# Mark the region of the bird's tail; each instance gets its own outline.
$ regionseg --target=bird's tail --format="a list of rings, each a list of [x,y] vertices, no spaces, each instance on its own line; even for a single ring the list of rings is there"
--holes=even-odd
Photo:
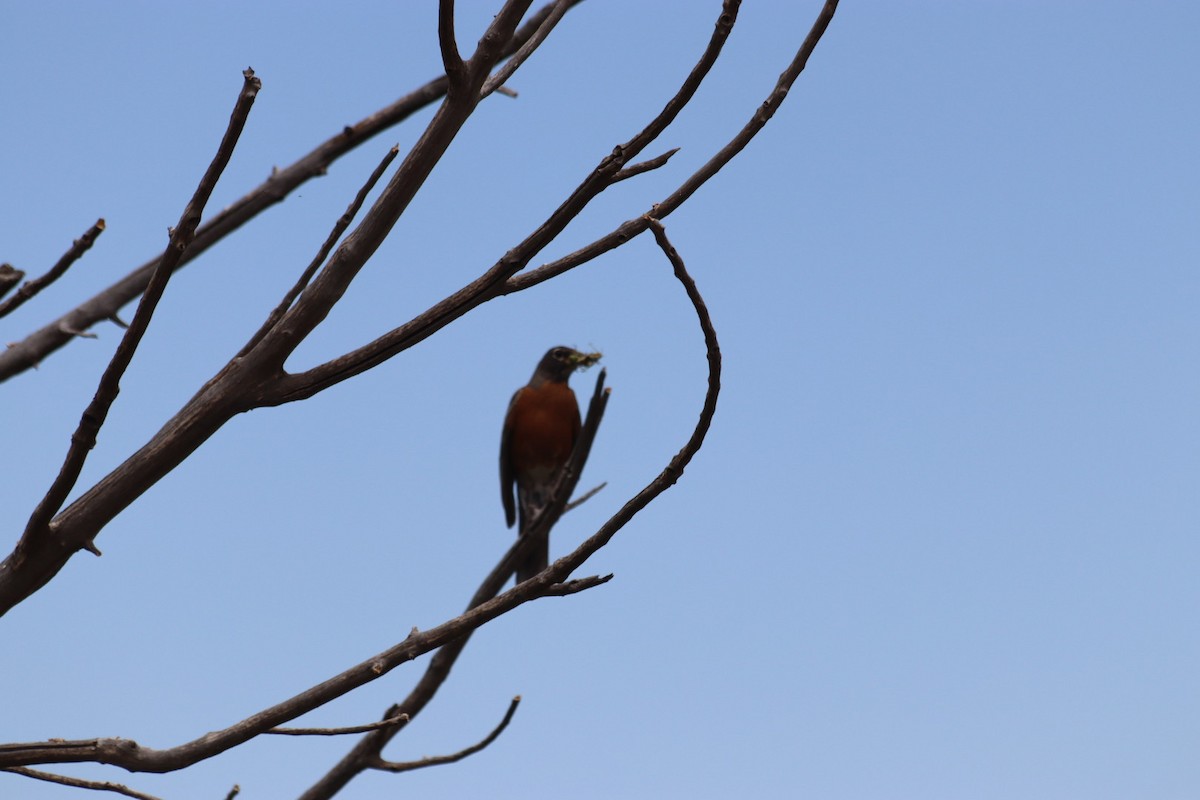
[[[535,576],[548,566],[549,551],[548,534],[543,534],[540,541],[533,544],[527,556],[516,568],[516,580],[518,584]],[[519,492],[519,532],[521,537],[527,536],[528,527],[538,515],[548,500],[544,492],[538,489]]]
[[[533,544],[532,549],[526,558],[516,567],[516,580],[518,584],[535,576],[547,567],[549,554],[548,537],[542,536],[540,541]]]

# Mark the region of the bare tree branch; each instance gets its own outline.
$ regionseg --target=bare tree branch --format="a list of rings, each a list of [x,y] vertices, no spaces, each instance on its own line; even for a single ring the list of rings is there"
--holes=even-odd
[[[363,741],[377,736],[384,743],[407,723],[396,718],[411,719],[431,699],[474,629],[545,593],[546,588],[569,573],[558,569],[559,562],[535,578],[497,596],[531,545],[528,537],[519,537],[477,591],[465,613],[424,632],[414,629],[404,641],[289,699],[261,711],[226,728],[172,748],[155,749],[121,737],[0,744],[0,768],[37,764],[91,762],[115,765],[134,772],[169,772],[179,770],[228,750],[323,705],[428,652],[439,648],[413,694],[417,696],[410,708],[392,707],[384,718],[391,723],[367,734]],[[603,387],[604,374],[602,370],[578,441],[551,506],[560,512],[564,501],[558,495],[572,491],[600,424],[608,394]],[[535,523],[548,529],[558,517],[542,514]],[[346,780],[367,767],[359,763]]]
[[[26,540],[48,534],[50,520],[61,507],[77,481],[89,452],[95,446],[97,434],[119,392],[119,383],[146,331],[155,309],[164,292],[173,268],[186,250],[199,223],[203,210],[232,154],[261,84],[248,68],[227,129],[215,155],[171,235],[167,251],[153,275],[134,316],[100,381],[94,398],[84,412],[59,474],[31,516],[17,550],[18,554]]]
[[[501,58],[500,45],[513,39],[513,30],[528,3],[509,1],[494,18],[475,53],[464,67],[470,77],[470,86],[462,93],[449,92],[434,117],[362,220],[340,245],[276,328],[263,338],[254,357],[275,378],[263,394],[253,399],[253,405],[269,404],[262,398],[278,393],[273,387],[287,379],[281,370],[284,361],[324,319],[386,237],[446,151],[479,102],[478,91],[482,78]]]
[[[439,0],[438,9],[438,32],[439,46],[445,72],[449,80],[449,88],[452,93],[466,81],[466,68],[458,50],[455,33],[454,16],[454,0]]]
[[[571,4],[571,0],[557,0],[552,5],[547,16],[528,39],[484,84],[480,92],[481,99],[495,91],[515,97],[517,93],[503,90],[503,85],[524,62],[532,52],[536,50],[557,24]]]
[[[301,796],[301,800],[330,800],[355,777],[381,758],[382,749],[404,726],[368,733],[332,768]],[[411,720],[434,698],[469,639],[469,633],[441,647],[432,657],[424,673],[405,699],[389,708],[384,718],[406,713]],[[529,536],[518,538],[480,585],[468,603],[468,612],[494,599],[515,571],[515,566],[526,558],[534,543]],[[578,476],[596,434],[609,397],[609,390],[604,387],[605,371],[601,369],[579,436],[566,470]],[[530,580],[522,583],[502,596],[538,596],[530,590],[536,581]],[[543,524],[552,526],[554,520],[542,514]],[[568,484],[560,484],[555,492],[568,490]],[[550,594],[548,589],[541,594]]]
[[[676,147],[656,157],[636,164],[631,165],[620,170],[613,175],[613,183],[619,182],[651,170],[656,169],[666,164],[670,158],[678,152],[680,148]]]
[[[282,364],[329,312],[390,231],[477,105],[479,84],[502,56],[528,3],[510,0],[493,20],[468,65],[472,83],[468,91],[447,96],[415,145],[358,226],[346,237],[276,325],[242,356],[234,358],[212,378],[150,441],[54,518],[55,538],[24,535],[16,551],[0,564],[0,615],[45,584],[77,550],[90,548],[104,525],[181,463],[236,414],[270,403],[264,399],[278,393],[275,387],[287,379]],[[45,531],[49,518],[38,520]]]
[[[792,61],[780,76],[774,89],[738,133],[705,164],[662,201],[653,205],[646,214],[626,221],[612,231],[589,244],[561,258],[509,279],[502,293],[509,294],[524,290],[564,273],[618,247],[647,230],[649,218],[664,219],[737,155],[766,124],[786,97],[792,85],[806,66],[808,60],[827,28],[838,6],[837,0],[827,0],[809,33]]]
[[[180,769],[233,747],[348,692],[433,649],[441,648],[406,704],[391,708],[387,716],[394,724],[372,731],[356,746],[349,769],[335,769],[333,785],[323,781],[309,790],[304,797],[330,797],[355,775],[376,763],[383,745],[404,725],[393,721],[403,715],[410,719],[433,697],[474,629],[524,603],[553,591],[568,593],[604,582],[606,578],[592,578],[566,584],[560,582],[609,541],[642,508],[677,481],[702,442],[715,412],[719,383],[720,355],[715,332],[703,300],[657,219],[647,221],[694,306],[704,334],[709,365],[709,386],[702,411],[691,438],[660,474],[596,532],[570,554],[557,560],[539,575],[496,597],[497,590],[507,581],[523,548],[531,542],[528,536],[518,540],[480,587],[467,612],[430,630],[413,633],[400,644],[284,702],[249,717],[231,727],[168,750],[154,750],[125,739],[97,739],[0,745],[0,766],[89,761],[116,765],[131,771],[165,772]],[[601,371],[580,439],[548,510],[532,522],[531,533],[554,524],[574,486],[593,440],[608,397]]]
[[[513,717],[521,700],[519,695],[513,698],[508,709],[501,721],[489,735],[479,742],[458,752],[448,755],[432,757],[427,757],[417,760],[405,762],[398,762],[386,761],[381,758],[373,760],[369,768],[396,773],[403,772],[427,767],[454,763],[482,750],[494,742],[505,729]]]
[[[238,354],[239,358],[251,351],[266,334],[283,316],[328,257],[329,253],[356,216],[367,196],[398,154],[398,146],[393,146],[388,152],[335,225],[316,255],[294,285]]]
[[[726,0],[706,49],[678,90],[661,111],[637,134],[627,142],[614,148],[540,227],[509,251],[482,276],[413,319],[362,347],[304,372],[283,376],[260,401],[266,405],[276,405],[306,398],[377,365],[413,346],[481,304],[506,291],[508,279],[522,269],[577,216],[598,195],[613,182],[613,177],[633,158],[665,130],[695,93],[713,66],[732,30],[740,0]]]
[[[602,585],[612,580],[615,575],[611,573],[603,576],[593,576],[585,578],[570,580],[555,584],[551,584],[544,592],[544,596],[566,596],[578,593],[597,586]]]
[[[567,556],[559,559],[538,575],[520,584],[518,589],[530,584],[537,592],[569,575],[609,541],[634,516],[677,481],[682,475],[685,468],[703,444],[713,418],[720,389],[721,356],[715,330],[705,303],[683,262],[667,239],[665,231],[657,220],[649,219],[648,223],[693,306],[703,334],[709,371],[705,398],[695,427],[687,442],[660,473],[592,535]]]
[[[569,502],[564,506],[564,513],[582,505],[602,490],[607,486],[607,482],[604,482],[592,488],[576,499]]]
[[[62,276],[93,244],[96,239],[105,229],[105,222],[102,217],[78,239],[74,240],[72,246],[47,273],[22,285],[15,294],[0,303],[0,317],[6,316]],[[6,290],[0,290],[1,297]]]
[[[299,736],[330,736],[363,733],[402,724],[408,722],[408,717],[402,714],[375,722],[361,725],[335,728],[314,728],[276,727],[263,732],[267,734]]]
[[[235,121],[161,258],[150,263],[144,296],[74,436],[60,475],[32,515],[16,551],[0,565],[0,615],[48,581],[78,549],[94,549],[93,538],[112,518],[191,454],[234,415],[251,409],[306,398],[391,358],[492,298],[531,287],[650,230],[693,306],[704,338],[708,372],[706,395],[692,435],[664,468],[592,535],[533,578],[503,592],[516,564],[567,510],[598,491],[569,504],[610,396],[601,370],[576,447],[545,508],[512,545],[477,590],[463,613],[422,633],[415,628],[405,640],[296,695],[224,728],[171,748],[154,749],[127,739],[105,738],[0,744],[0,768],[58,782],[77,780],[26,769],[31,764],[94,762],[141,772],[167,772],[185,768],[264,734],[295,735],[365,734],[339,763],[304,794],[304,800],[327,800],[364,770],[404,771],[457,761],[490,745],[509,724],[520,698],[515,698],[503,720],[484,740],[455,754],[399,763],[382,758],[383,747],[434,698],[475,629],[533,599],[574,594],[610,581],[613,575],[569,578],[643,508],[674,484],[702,445],[713,418],[720,388],[721,354],[709,312],[682,259],[671,244],[661,221],[735,156],[765,124],[786,95],[834,13],[837,0],[830,0],[773,92],[741,131],[661,203],[576,253],[517,276],[601,192],[613,183],[662,166],[677,150],[637,163],[629,164],[671,124],[711,70],[736,20],[738,0],[725,0],[709,44],[674,96],[639,133],[604,158],[547,220],[473,282],[415,318],[359,349],[295,375],[284,372],[284,361],[324,319],[390,231],[482,98],[502,85],[544,39],[573,1],[557,0],[517,29],[529,0],[508,0],[489,26],[471,58],[463,61],[455,39],[453,1],[439,0],[439,42],[448,75],[434,96],[446,96],[422,135],[355,229],[334,249],[397,152],[393,150],[366,183],[312,261],[248,343],[145,446],[61,512],[75,483],[171,273],[194,255],[202,206],[236,141]],[[401,665],[435,650],[429,664],[406,698],[375,723],[341,728],[278,727],[384,675]],[[86,327],[71,326],[66,316],[55,325],[61,335],[86,335]],[[74,785],[120,791],[120,785],[84,782]],[[9,374],[0,353],[0,381]],[[511,62],[496,69],[507,53]]]
[[[70,777],[24,767],[9,767],[0,770],[35,779],[71,787],[112,792],[140,800],[161,800],[161,798],[134,790],[122,784],[103,781],[96,781]]]
[[[267,180],[198,228],[191,246],[175,268],[180,268],[268,208],[284,200],[290,193],[309,180],[326,174],[333,162],[384,130],[397,124],[444,96],[448,81],[442,75],[354,124],[345,126],[339,132],[287,167],[274,170]],[[78,336],[96,337],[82,333],[98,322],[112,319],[119,309],[142,293],[162,256],[157,256],[117,282],[69,312],[0,352],[0,382],[28,370]],[[501,49],[501,57],[508,57],[522,47],[539,28],[554,7],[552,3],[536,11]],[[576,5],[582,0],[570,0],[568,7]]]
[[[715,330],[706,306],[683,262],[667,239],[665,231],[657,220],[647,220],[647,226],[655,230],[657,240],[693,305],[704,337],[709,372],[707,390],[698,421],[688,441],[661,472],[598,530],[567,556],[552,563],[547,569],[490,602],[498,602],[527,591],[542,597],[602,547],[642,509],[679,479],[687,465],[702,445],[715,413],[720,387],[721,356]],[[383,747],[401,730],[401,726],[368,734],[320,780],[301,795],[300,800],[329,800],[354,778],[378,759]],[[406,712],[412,718],[434,697],[469,638],[465,636],[446,645],[435,653],[425,673],[406,699],[388,709],[387,717]],[[476,592],[468,608],[481,608],[508,578],[524,545],[532,543],[532,536],[524,536],[514,545]],[[579,440],[567,472],[578,469],[577,459],[589,449],[608,397],[602,369]],[[609,578],[583,579],[581,589],[604,582]],[[552,524],[554,520],[544,513],[533,525]],[[569,475],[556,491],[556,495],[568,484],[573,488]],[[565,500],[555,497],[560,509]]]
[[[580,263],[548,265],[517,281],[509,279],[562,230],[632,157],[670,122],[710,68],[731,28],[736,2],[727,1],[707,50],[675,96],[641,133],[604,160],[548,220],[479,279],[412,320],[366,346],[304,373],[289,375],[282,371],[283,361],[328,312],[391,227],[471,111],[475,97],[469,93],[452,102],[448,98],[366,218],[338,248],[274,329],[245,357],[230,362],[142,448],[53,519],[54,536],[23,536],[15,551],[0,566],[0,614],[48,582],[77,550],[90,548],[96,535],[110,520],[188,456],[236,414],[255,407],[302,399],[379,363],[428,336],[491,297],[525,288]],[[763,110],[727,147],[657,210],[666,213],[725,163],[770,117]],[[483,74],[500,58],[499,42],[510,42],[514,36],[504,25],[514,24],[518,7],[510,3],[493,22],[472,59],[485,59],[471,69]],[[782,99],[826,25],[836,3],[830,2],[764,108],[770,112]],[[614,246],[647,226],[640,218],[617,229],[618,241],[594,243],[588,257]]]

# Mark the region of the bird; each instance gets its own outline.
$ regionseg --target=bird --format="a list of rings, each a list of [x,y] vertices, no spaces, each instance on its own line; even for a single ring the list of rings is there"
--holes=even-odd
[[[549,502],[551,493],[562,469],[570,458],[581,427],[581,418],[576,398],[567,381],[576,369],[585,369],[600,360],[601,353],[585,353],[566,346],[554,346],[542,357],[528,383],[513,394],[505,416],[500,445],[500,477],[502,498],[507,525],[510,529],[519,519],[518,536],[525,536],[530,523]],[[548,537],[533,547],[530,553],[515,569],[518,584],[534,576],[546,568],[549,558]]]

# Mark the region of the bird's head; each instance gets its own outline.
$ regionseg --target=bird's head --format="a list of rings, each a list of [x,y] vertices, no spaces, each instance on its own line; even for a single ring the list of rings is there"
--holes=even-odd
[[[586,369],[601,360],[602,354],[598,352],[585,353],[566,346],[557,346],[552,348],[543,356],[535,372],[535,379],[559,382],[566,381],[575,370]]]

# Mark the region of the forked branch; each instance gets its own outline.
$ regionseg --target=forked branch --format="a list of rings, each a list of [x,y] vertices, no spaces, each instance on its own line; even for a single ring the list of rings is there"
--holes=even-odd
[[[444,75],[433,79],[414,91],[353,124],[340,128],[337,133],[288,166],[273,170],[268,179],[199,227],[191,246],[175,268],[182,267],[268,208],[283,201],[289,194],[311,179],[325,175],[336,160],[388,128],[398,124],[444,96],[449,82]],[[121,308],[143,292],[155,267],[162,259],[156,256],[114,284],[45,326],[0,351],[0,382],[28,370],[99,322],[114,319]],[[501,49],[500,57],[508,57],[526,45],[558,4],[553,2],[534,12]],[[568,9],[582,0],[569,0]]]
[[[161,751],[126,739],[107,738],[0,745],[0,768],[62,783],[78,780],[31,770],[28,765],[93,762],[141,772],[169,772],[187,767],[262,735],[364,735],[335,767],[304,794],[304,800],[328,800],[359,773],[371,769],[397,772],[456,761],[486,747],[506,728],[520,698],[514,699],[501,723],[482,741],[454,754],[406,762],[383,759],[382,748],[434,698],[475,629],[536,598],[573,594],[606,582],[613,576],[570,577],[651,501],[676,483],[704,441],[715,413],[720,388],[721,354],[708,308],[661,222],[736,155],[766,124],[802,69],[836,9],[837,0],[828,0],[811,32],[769,96],[735,137],[648,213],[632,219],[584,249],[518,276],[600,192],[613,183],[664,165],[675,150],[639,163],[630,163],[671,124],[709,72],[735,23],[738,0],[726,0],[707,48],[673,97],[638,134],[603,158],[550,217],[473,282],[415,318],[353,352],[295,375],[283,372],[284,361],[329,312],[388,233],[482,97],[497,89],[541,42],[573,1],[557,0],[516,31],[529,2],[509,0],[494,19],[472,56],[464,61],[455,41],[453,1],[439,0],[439,43],[449,78],[434,82],[433,97],[449,92],[430,125],[353,232],[341,240],[377,180],[381,180],[395,151],[377,168],[315,258],[246,346],[142,449],[66,509],[61,510],[76,481],[172,271],[194,255],[200,212],[237,138],[230,133],[172,235],[167,252],[153,263],[143,298],[74,436],[60,475],[32,515],[17,550],[0,567],[0,614],[48,580],[78,548],[94,548],[92,537],[124,507],[181,462],[237,412],[306,398],[389,359],[494,297],[528,288],[576,267],[648,230],[692,303],[703,337],[708,371],[707,389],[693,433],[663,469],[595,532],[533,578],[502,592],[522,554],[557,522],[573,493],[610,396],[601,370],[578,443],[549,504],[482,582],[463,614],[424,632],[417,631],[388,649],[288,699],[222,729]],[[377,722],[342,728],[280,727],[428,652],[434,655],[412,691]],[[118,784],[82,781],[68,784],[150,798]],[[14,581],[34,545],[42,547],[44,561]],[[250,73],[241,98],[247,113],[258,86]],[[10,374],[0,353],[0,380]],[[513,55],[508,64],[497,68],[504,54]]]
[[[735,157],[758,133],[772,117],[807,64],[809,58],[831,22],[838,5],[838,0],[826,0],[820,13],[793,59],[780,76],[773,90],[757,108],[743,127],[733,138],[675,190],[642,215],[626,221],[604,236],[561,258],[509,279],[501,293],[509,294],[521,291],[558,276],[622,245],[647,230],[650,218],[664,219],[676,210],[703,185]]]
[[[58,512],[77,481],[89,452],[95,446],[96,438],[119,391],[119,384],[142,339],[174,268],[188,248],[206,205],[235,148],[261,84],[260,80],[248,69],[226,131],[214,157],[176,225],[171,231],[169,244],[163,257],[153,274],[136,312],[101,379],[93,399],[84,412],[58,476],[31,516],[18,549],[18,554],[27,540],[46,535],[51,518]]]
[[[114,517],[189,456],[236,414],[271,403],[288,377],[282,367],[287,358],[324,319],[391,230],[479,102],[478,90],[487,74],[495,67],[516,35],[514,31],[529,3],[511,0],[498,12],[466,66],[471,78],[470,90],[447,96],[426,129],[356,228],[348,235],[291,302],[281,318],[214,376],[151,440],[55,517],[78,475],[79,454],[71,455],[69,466],[37,512],[16,550],[0,566],[0,615],[48,582],[79,549],[95,550],[94,539],[102,528]],[[86,453],[95,424],[82,425],[79,446]],[[163,260],[166,269],[179,262],[168,254]],[[56,537],[44,535],[53,524]]]
[[[643,129],[603,158],[547,220],[507,253],[480,277],[408,322],[355,350],[304,372],[286,375],[261,399],[264,404],[276,405],[304,399],[376,366],[420,342],[488,300],[508,292],[511,277],[524,268],[580,214],[592,200],[617,180],[621,170],[668,127],[692,98],[716,62],[732,31],[740,0],[725,0],[706,48],[678,89],[661,110]]]
[[[484,749],[498,738],[508,725],[513,717],[521,700],[521,696],[516,696],[512,700],[508,709],[501,721],[484,739],[477,743],[453,754],[431,757],[427,757],[413,761],[399,762],[388,761],[380,758],[372,761],[369,766],[373,769],[397,773],[433,766],[449,764],[459,761]]]
[[[71,248],[43,275],[22,285],[14,294],[0,303],[0,317],[6,316],[62,276],[92,245],[105,228],[105,219],[100,219],[78,239],[74,241]],[[10,274],[18,273],[9,266]],[[0,288],[0,297],[6,292]]]

